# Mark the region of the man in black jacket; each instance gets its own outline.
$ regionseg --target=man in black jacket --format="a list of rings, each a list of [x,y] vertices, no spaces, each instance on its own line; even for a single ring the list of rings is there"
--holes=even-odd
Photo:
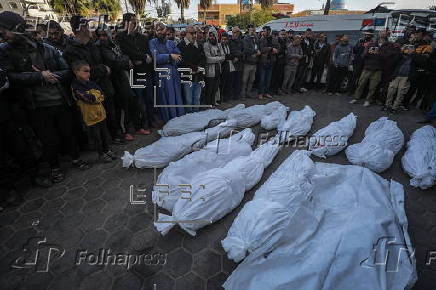
[[[81,16],[77,15],[71,17],[70,23],[75,37],[69,41],[63,55],[65,59],[70,65],[76,61],[83,60],[89,64],[91,69],[91,80],[97,83],[103,90],[105,97],[104,105],[107,116],[107,125],[114,143],[119,144],[124,144],[125,142],[121,139],[120,128],[115,116],[115,112],[114,95],[115,93],[113,85],[111,81],[111,69],[105,64],[99,48],[93,41],[91,32],[88,25],[88,20]]]
[[[131,83],[136,87],[134,89],[141,112],[142,117],[142,121],[139,128],[136,128],[138,134],[146,135],[150,134],[149,127],[156,127],[160,126],[156,122],[154,106],[153,84],[154,86],[153,77],[154,71],[152,58],[148,43],[150,38],[139,32],[139,25],[135,14],[131,13],[125,13],[123,16],[123,31],[117,34],[116,41],[120,47],[122,52],[129,57],[133,64],[133,69]],[[146,81],[142,81],[144,78]]]
[[[57,50],[50,45],[34,41],[24,34],[24,18],[12,12],[2,12],[0,16],[0,22],[1,32],[8,42],[0,47],[0,68],[6,71],[10,84],[10,88],[4,92],[4,96],[11,99],[18,98],[25,99],[27,106],[31,111],[32,125],[43,144],[46,157],[52,169],[51,176],[53,182],[59,182],[64,179],[64,175],[61,171],[58,156],[60,141],[58,137],[61,137],[67,152],[72,158],[73,165],[83,170],[89,169],[89,165],[85,162],[80,160],[72,130],[72,118],[70,104],[66,89],[71,79],[71,72],[68,66]]]
[[[312,37],[312,31],[309,27],[304,34],[302,40],[301,45],[303,52],[303,56],[300,60],[297,73],[297,77],[295,81],[294,88],[297,91],[302,93],[307,92],[307,89],[303,86],[305,86],[309,71],[310,68],[313,64],[313,57],[315,52],[314,49],[314,45]]]
[[[47,37],[46,42],[57,49],[62,53],[66,48],[68,40],[68,36],[64,34],[64,29],[61,27],[59,23],[53,20],[50,20],[47,25]]]
[[[187,113],[199,111],[199,108],[194,106],[199,106],[202,88],[204,85],[204,74],[205,58],[203,46],[196,41],[196,29],[192,26],[186,26],[186,34],[184,38],[180,40],[180,42],[177,46],[181,52],[182,59],[178,67],[191,70],[191,72],[182,72],[182,75],[192,75],[192,80],[184,79],[182,85],[185,105],[193,105],[193,107],[186,108]]]
[[[102,29],[97,29],[96,32],[97,39],[96,44],[100,49],[104,63],[109,66],[112,71],[111,78],[115,91],[114,99],[115,103],[115,109],[116,119],[121,126],[121,133],[123,134],[124,140],[129,141],[134,140],[134,137],[130,134],[128,130],[131,123],[136,127],[140,127],[140,113],[137,107],[134,103],[136,99],[135,95],[129,83],[129,70],[133,68],[133,64],[127,56],[122,54],[121,50],[117,44],[112,40],[110,31],[107,26]]]
[[[278,39],[280,47],[279,51],[277,55],[277,60],[273,70],[272,76],[271,87],[271,91],[275,94],[279,93],[279,90],[283,82],[284,74],[284,70],[286,62],[286,52],[287,46],[289,43],[289,39],[285,30],[281,30],[279,33]]]
[[[327,41],[327,37],[322,33],[320,33],[314,45],[315,52],[312,72],[311,77],[311,84],[317,89],[321,89],[321,79],[325,68],[328,62],[330,51],[330,46]],[[316,84],[314,83],[316,78]]]
[[[234,56],[233,62],[235,69],[235,71],[231,73],[231,93],[234,99],[239,99],[241,94],[241,89],[242,77],[244,66],[243,60],[244,52],[243,54],[244,49],[244,45],[243,41],[241,37],[241,30],[236,26],[232,28],[232,34],[231,38],[229,42],[230,53]]]
[[[261,54],[258,39],[255,33],[255,28],[253,25],[249,25],[248,30],[248,35],[246,35],[243,41],[244,46],[243,50],[244,56],[244,63],[242,83],[242,90],[241,94],[243,100],[244,99],[251,96],[251,93],[256,74],[257,66],[258,61]]]

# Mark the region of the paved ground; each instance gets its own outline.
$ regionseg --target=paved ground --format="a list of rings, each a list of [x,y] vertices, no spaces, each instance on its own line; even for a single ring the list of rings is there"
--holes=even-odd
[[[0,289],[135,289],[180,290],[221,289],[221,285],[236,266],[227,259],[220,245],[235,217],[246,201],[250,200],[257,189],[295,148],[284,148],[266,171],[258,186],[246,194],[243,203],[234,211],[218,222],[199,231],[196,237],[192,237],[175,227],[166,237],[160,237],[152,227],[153,211],[148,195],[148,206],[129,204],[129,186],[147,187],[148,193],[153,183],[153,170],[123,169],[119,161],[109,164],[99,164],[85,172],[69,170],[66,181],[47,190],[37,189],[30,190],[25,196],[26,202],[18,208],[6,210],[0,214]],[[393,166],[381,176],[385,178],[393,178],[405,186],[407,198],[406,209],[410,226],[409,230],[416,248],[417,266],[420,277],[415,289],[430,290],[436,287],[436,259],[431,266],[426,266],[427,255],[432,251],[436,251],[436,190],[421,191],[408,186],[409,178],[401,169],[400,160],[404,150],[396,156]],[[360,105],[349,105],[347,96],[329,96],[313,93],[278,99],[293,110],[300,110],[308,103],[317,113],[311,133],[352,112],[358,116],[358,124],[350,143],[359,143],[368,124],[384,114],[376,107],[364,108]],[[101,266],[103,259],[96,261],[100,248],[107,249],[116,254],[149,254],[146,259],[151,265],[137,265],[128,270],[123,266],[113,265]],[[398,122],[408,141],[411,133],[419,127],[415,122],[421,117],[418,110],[391,117]],[[115,148],[121,153],[125,150],[133,151],[158,139],[156,132],[151,136],[138,138],[127,146]],[[330,157],[325,162],[349,164],[343,151],[336,156]],[[17,262],[21,266],[23,261],[30,265],[22,269],[12,268],[11,263],[20,257]],[[87,254],[80,250],[87,250],[89,263],[76,264]],[[247,100],[246,105],[266,102]],[[62,258],[57,257],[62,250],[66,250]],[[45,243],[41,238],[39,246],[37,237],[46,238]],[[36,256],[36,266],[31,265]],[[25,243],[28,250],[22,251]],[[48,256],[50,262],[46,271]],[[121,255],[119,263],[124,263]],[[222,107],[231,107],[234,103]],[[35,255],[37,247],[39,256]]]

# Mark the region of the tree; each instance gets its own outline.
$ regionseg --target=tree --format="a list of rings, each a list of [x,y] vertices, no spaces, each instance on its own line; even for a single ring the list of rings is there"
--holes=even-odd
[[[203,19],[205,20],[206,23],[206,10],[211,6],[212,2],[212,0],[200,0],[200,7],[204,10],[203,17],[204,15]]]
[[[248,25],[252,24],[256,26],[260,26],[264,24],[269,21],[273,20],[276,18],[272,15],[273,11],[269,9],[263,9],[261,10],[253,10],[247,13],[235,15],[236,16],[230,16],[227,21],[227,25],[230,26],[237,26],[242,29],[247,29]]]
[[[331,0],[327,0],[326,3],[325,7],[324,8],[324,15],[329,15],[329,13],[331,6]]]
[[[267,9],[271,7],[273,3],[273,1],[271,0],[259,0],[262,9]]]
[[[128,0],[128,1],[132,8],[135,14],[139,15],[143,15],[144,13],[145,7],[147,0]]]
[[[56,13],[63,15],[80,15],[87,16],[91,14],[90,3],[86,0],[49,0],[49,4],[53,9]]]
[[[184,9],[189,7],[190,1],[191,0],[175,0],[176,3],[181,12],[180,20],[183,22],[185,21],[184,14]]]

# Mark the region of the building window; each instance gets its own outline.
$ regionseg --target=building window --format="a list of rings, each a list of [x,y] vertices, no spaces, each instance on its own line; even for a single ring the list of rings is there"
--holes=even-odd
[[[9,2],[9,5],[11,9],[13,9],[17,10],[18,8],[18,7],[17,3],[13,2]]]

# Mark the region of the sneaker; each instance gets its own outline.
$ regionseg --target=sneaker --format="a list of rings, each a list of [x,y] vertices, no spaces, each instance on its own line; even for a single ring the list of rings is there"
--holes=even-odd
[[[329,92],[328,95],[331,96],[334,94],[331,92]]]
[[[107,154],[103,153],[104,154],[99,155],[99,161],[103,162],[104,163],[109,163],[113,161],[112,157]]]
[[[125,134],[124,135],[124,140],[129,141],[133,141],[134,139],[134,138],[131,134],[127,133]]]
[[[343,94],[339,93],[334,94],[337,96],[341,96]]]
[[[300,92],[303,93],[305,93],[309,91],[305,88],[300,88]]]
[[[78,169],[83,171],[87,170],[91,168],[91,165],[87,162],[83,160],[79,160],[81,159],[77,160],[73,160],[72,163],[73,167],[77,168]]]
[[[117,158],[117,157],[115,153],[112,151],[110,150],[104,153],[104,154],[108,155],[112,160],[116,160]]]
[[[263,94],[262,96],[261,94],[257,96],[257,99],[262,100],[264,99]]]
[[[396,109],[391,109],[391,113],[395,115],[400,113],[400,110]]]
[[[62,172],[60,168],[56,168],[51,170],[51,179],[53,183],[58,183],[62,182],[65,178],[65,176]]]
[[[404,111],[409,111],[410,110],[408,106],[400,106],[400,109]]]
[[[369,101],[365,101],[363,106],[365,107],[369,107],[370,106],[370,102]]]
[[[358,102],[358,100],[356,99],[354,99],[350,101],[349,104],[354,104]]]
[[[268,99],[273,99],[273,97],[269,94],[264,94],[263,96]]]
[[[380,111],[388,111],[389,109],[389,107],[385,106],[383,106]]]
[[[149,135],[151,134],[150,130],[147,130],[142,128],[140,129],[136,132],[136,134],[141,135]]]

